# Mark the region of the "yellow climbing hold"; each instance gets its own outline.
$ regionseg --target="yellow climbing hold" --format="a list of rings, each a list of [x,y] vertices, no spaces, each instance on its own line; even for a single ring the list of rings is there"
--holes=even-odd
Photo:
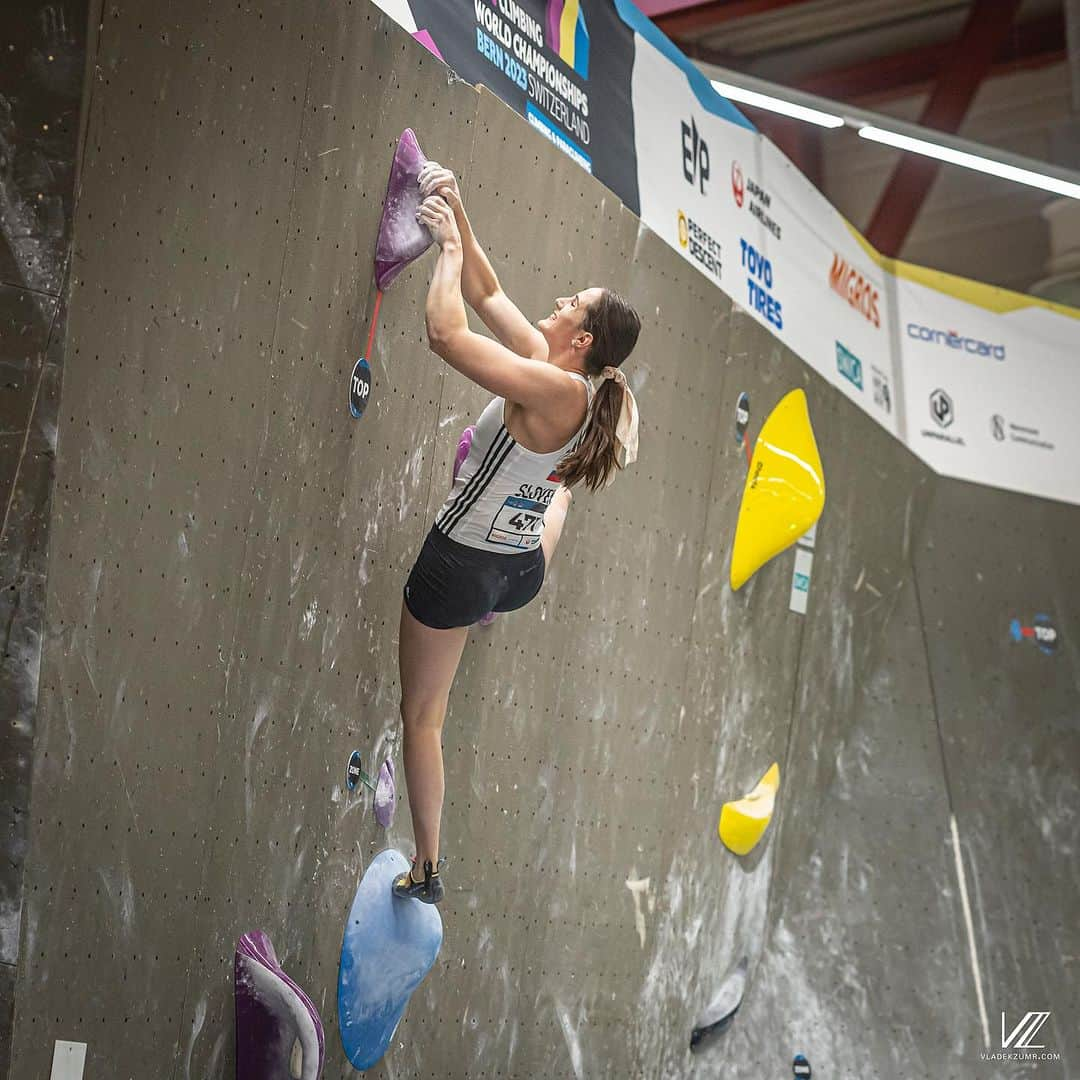
[[[734,802],[725,803],[722,808],[718,828],[719,835],[724,844],[737,855],[745,855],[754,848],[764,833],[771,819],[780,777],[778,763],[773,763],[754,790],[744,798]]]
[[[825,487],[821,462],[810,421],[805,393],[797,389],[788,393],[776,406],[766,420],[757,439],[744,489],[735,533],[730,572],[731,588],[737,590],[766,562],[796,542],[819,518],[825,503]]]

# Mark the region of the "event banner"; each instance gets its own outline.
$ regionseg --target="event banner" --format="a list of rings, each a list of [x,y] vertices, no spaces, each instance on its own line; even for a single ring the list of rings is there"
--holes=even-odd
[[[381,7],[469,83],[483,84],[524,117],[531,126],[616,193],[636,214],[639,209],[630,85],[634,54],[633,34],[611,2],[591,0],[375,0]]]
[[[780,339],[828,382],[943,475],[1076,503],[1080,501],[1080,460],[1080,429],[1068,412],[1080,399],[1080,312],[882,257],[771,142],[763,137],[629,0],[374,0],[379,6],[466,80],[489,87],[546,138],[601,181],[682,257]]]

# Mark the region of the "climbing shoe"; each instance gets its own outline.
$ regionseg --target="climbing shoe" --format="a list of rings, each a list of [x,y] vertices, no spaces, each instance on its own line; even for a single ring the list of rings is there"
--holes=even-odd
[[[433,868],[430,860],[425,861],[423,869],[424,876],[421,881],[416,881],[411,870],[395,878],[392,885],[393,895],[399,898],[415,898],[430,904],[438,904],[443,898],[445,893],[439,870],[445,861],[440,859],[438,868]]]

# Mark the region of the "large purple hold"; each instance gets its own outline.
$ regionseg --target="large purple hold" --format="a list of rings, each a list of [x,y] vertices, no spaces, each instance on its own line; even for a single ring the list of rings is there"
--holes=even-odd
[[[374,799],[374,812],[378,824],[384,828],[388,828],[393,821],[396,805],[396,797],[394,773],[394,768],[391,758],[386,758],[379,771]]]
[[[420,171],[426,162],[413,131],[407,128],[402,132],[393,160],[378,235],[375,262],[376,285],[381,290],[387,289],[404,267],[424,253],[433,241],[429,229],[416,220],[416,214],[422,201],[417,181]]]
[[[238,942],[235,957],[236,1046],[236,1080],[320,1080],[324,1063],[324,1031],[318,1011],[306,994],[282,969],[270,939],[260,930],[242,935]]]

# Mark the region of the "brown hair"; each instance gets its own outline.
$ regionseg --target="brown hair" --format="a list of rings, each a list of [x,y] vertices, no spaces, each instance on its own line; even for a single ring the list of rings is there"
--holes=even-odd
[[[562,459],[557,470],[563,484],[569,488],[582,481],[593,491],[603,487],[616,469],[621,468],[617,458],[616,430],[623,402],[623,388],[612,379],[603,381],[594,396],[583,433],[575,448]],[[589,375],[599,375],[606,366],[619,367],[635,347],[641,327],[640,318],[627,301],[614,291],[604,289],[600,298],[588,307],[582,325],[583,330],[592,334],[593,340],[586,358],[586,368]]]

